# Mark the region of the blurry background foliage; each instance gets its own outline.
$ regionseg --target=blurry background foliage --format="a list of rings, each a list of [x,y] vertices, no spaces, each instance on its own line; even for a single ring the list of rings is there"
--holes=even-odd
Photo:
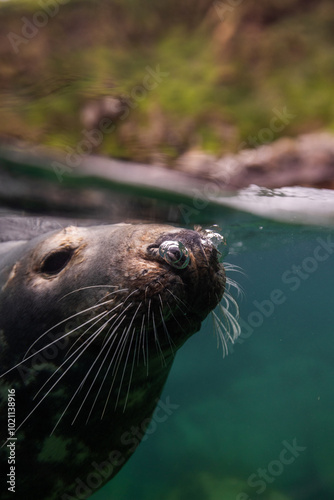
[[[127,119],[115,121],[115,131],[104,136],[102,143],[93,148],[93,152],[122,158],[173,165],[177,157],[194,147],[218,155],[239,150],[241,142],[251,145],[250,136],[256,136],[261,129],[268,127],[275,108],[282,111],[284,107],[296,117],[280,132],[274,134],[273,140],[283,135],[294,135],[320,129],[334,129],[334,104],[332,87],[334,76],[334,3],[329,0],[269,0],[265,2],[254,0],[233,0],[209,1],[171,0],[160,2],[149,0],[74,0],[61,4],[54,0],[45,0],[45,4],[56,3],[59,9],[28,43],[21,43],[16,55],[7,36],[10,32],[22,36],[23,17],[32,20],[35,12],[42,10],[43,2],[10,0],[0,3],[1,59],[0,84],[0,140],[5,141],[16,139],[70,151],[83,139],[83,131],[98,126],[99,121],[87,123],[83,118],[85,109],[107,96],[119,99],[129,110]],[[139,100],[130,95],[135,87],[142,85],[147,66],[168,73],[156,87]]]

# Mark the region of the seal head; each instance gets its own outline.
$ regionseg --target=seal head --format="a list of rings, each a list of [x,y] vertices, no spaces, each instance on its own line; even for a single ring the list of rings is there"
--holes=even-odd
[[[18,500],[30,496],[42,499],[60,498],[65,494],[78,494],[76,478],[85,478],[104,460],[110,461],[110,475],[102,477],[98,488],[114,476],[135,450],[140,440],[133,429],[145,429],[158,401],[176,352],[191,335],[198,331],[203,320],[222,298],[226,281],[223,265],[219,261],[219,254],[208,233],[160,225],[115,224],[111,226],[71,227],[45,234],[26,242],[18,242],[1,255],[1,300],[0,310],[2,395],[15,388],[17,400],[16,431],[18,461],[29,455],[24,471],[20,470],[21,491],[16,492]]]

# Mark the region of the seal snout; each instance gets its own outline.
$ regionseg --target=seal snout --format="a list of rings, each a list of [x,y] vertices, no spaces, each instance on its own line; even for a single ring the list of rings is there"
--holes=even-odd
[[[160,244],[159,249],[159,254],[168,264],[177,269],[183,269],[187,267],[190,261],[189,251],[185,245],[181,241],[175,240],[167,240]]]
[[[186,295],[187,306],[190,312],[202,320],[220,301],[223,295],[225,288],[225,271],[223,266],[219,261],[220,252],[216,248],[223,238],[219,236],[219,242],[216,234],[207,232],[200,230],[192,230],[183,229],[165,233],[160,235],[154,244],[147,245],[147,255],[165,268],[170,276],[176,276],[182,281]]]

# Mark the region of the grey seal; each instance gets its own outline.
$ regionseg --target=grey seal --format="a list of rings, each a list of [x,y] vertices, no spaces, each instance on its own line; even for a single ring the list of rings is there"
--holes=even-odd
[[[157,224],[116,224],[90,227],[67,227],[37,236],[28,241],[13,241],[0,244],[0,298],[1,434],[2,440],[1,457],[8,472],[7,485],[1,485],[3,500],[11,498],[14,490],[16,499],[35,498],[42,500],[85,498],[112,478],[128,460],[139,442],[135,429],[147,426],[155,409],[177,351],[191,335],[200,329],[201,323],[222,299],[226,284],[225,272],[211,234],[200,229],[190,230]],[[232,320],[232,338],[236,331]],[[218,329],[224,328],[219,319]]]

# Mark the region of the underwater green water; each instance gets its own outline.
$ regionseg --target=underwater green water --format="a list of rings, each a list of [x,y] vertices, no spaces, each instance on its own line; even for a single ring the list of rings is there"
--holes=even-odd
[[[159,193],[151,193],[152,202],[139,203],[143,198],[139,189],[135,199],[133,190],[117,199],[126,219],[143,218],[149,222],[165,222],[192,227],[197,223],[207,227],[218,224],[229,245],[229,253],[224,260],[241,268],[243,273],[227,272],[228,276],[237,281],[243,290],[243,295],[237,298],[240,310],[241,335],[224,359],[222,347],[217,348],[217,339],[210,316],[203,324],[201,329],[179,350],[161,398],[163,411],[155,416],[137,450],[115,478],[99,491],[90,486],[82,490],[82,499],[89,492],[93,500],[332,500],[334,496],[334,306],[333,295],[334,271],[334,192],[304,189],[267,191],[253,189],[237,195],[213,199],[200,210],[193,210],[192,199],[187,201],[190,212],[184,211],[184,198],[170,202]],[[108,220],[114,222],[122,221],[112,211]],[[302,224],[303,219],[314,224]]]
[[[334,341],[333,337],[334,311],[333,295],[334,231],[324,227],[283,224],[236,212],[226,217],[224,212],[218,210],[215,221],[227,236],[230,248],[226,261],[241,267],[244,273],[228,273],[243,287],[244,295],[238,299],[242,326],[241,337],[224,359],[222,348],[217,349],[217,341],[210,318],[203,325],[201,331],[192,337],[178,353],[161,399],[172,404],[167,418],[161,422],[154,422],[136,452],[114,480],[92,496],[92,500],[189,500],[329,500],[334,498]]]

